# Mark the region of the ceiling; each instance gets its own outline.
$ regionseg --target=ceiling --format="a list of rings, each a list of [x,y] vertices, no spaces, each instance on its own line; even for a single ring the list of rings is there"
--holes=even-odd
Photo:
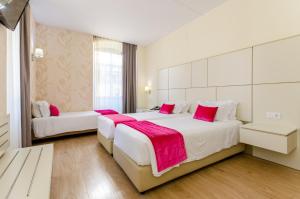
[[[52,26],[60,27],[104,37],[125,42],[141,45],[147,45],[157,40],[178,28],[188,22],[205,13],[224,2],[226,0],[31,0],[30,3],[35,20],[40,23]]]

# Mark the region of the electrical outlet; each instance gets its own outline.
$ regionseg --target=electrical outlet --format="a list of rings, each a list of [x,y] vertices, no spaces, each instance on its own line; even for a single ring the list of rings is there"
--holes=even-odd
[[[281,113],[277,112],[274,112],[273,115],[274,116],[273,119],[281,119]]]
[[[266,112],[266,118],[271,119],[279,120],[281,117],[281,113],[279,112]]]

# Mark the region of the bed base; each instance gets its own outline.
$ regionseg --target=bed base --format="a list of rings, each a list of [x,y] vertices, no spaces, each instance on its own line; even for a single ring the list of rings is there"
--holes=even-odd
[[[67,136],[76,135],[95,132],[98,130],[96,129],[87,129],[89,130],[77,131],[67,132],[54,135],[50,136],[48,136],[40,138],[35,137],[33,131],[32,132],[32,141],[44,140],[45,139],[57,138]]]
[[[174,168],[166,173],[159,177],[153,176],[151,166],[140,166],[135,163],[132,159],[119,148],[113,144],[113,156],[115,160],[125,172],[131,181],[137,189],[141,193],[179,177],[219,161],[244,151],[246,145],[242,144],[238,144],[230,148],[220,151],[203,159],[182,164],[181,166]]]
[[[106,150],[108,153],[112,155],[113,153],[113,139],[108,139],[102,135],[99,131],[99,129],[97,133],[98,140]]]

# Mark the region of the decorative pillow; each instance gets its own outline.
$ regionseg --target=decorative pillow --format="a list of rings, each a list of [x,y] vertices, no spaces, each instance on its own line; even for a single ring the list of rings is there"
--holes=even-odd
[[[172,114],[175,107],[175,104],[163,104],[161,108],[160,109],[159,113],[168,114]]]
[[[52,104],[51,103],[49,108],[50,110],[50,115],[53,116],[59,116],[60,115],[60,111],[59,111],[58,107]]]
[[[38,103],[40,112],[41,112],[42,117],[50,117],[50,111],[49,107],[50,107],[47,101],[39,101],[35,103]]]
[[[196,119],[205,121],[210,122],[214,122],[216,114],[218,110],[218,107],[210,107],[198,105],[198,106],[193,118]]]
[[[235,119],[237,103],[234,102],[230,100],[226,100],[228,101],[211,101],[199,102],[200,105],[211,107],[218,107],[218,109],[215,120],[220,121],[224,121],[233,120]]]
[[[32,102],[32,114],[34,118],[41,118],[42,117],[39,107],[38,103],[34,102]]]

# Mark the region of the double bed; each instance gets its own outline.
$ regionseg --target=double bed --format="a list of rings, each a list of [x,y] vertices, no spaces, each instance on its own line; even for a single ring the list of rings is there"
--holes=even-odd
[[[106,150],[111,154],[113,153],[113,142],[116,126],[113,120],[105,116],[99,116],[98,119],[98,134],[97,132],[99,142],[103,145]],[[136,113],[128,114],[123,114],[125,115],[133,118],[139,121],[142,120],[157,120],[173,118],[190,116],[188,115],[191,115],[187,113],[169,114],[164,114],[160,113],[157,111],[153,111],[149,112]]]
[[[193,119],[191,115],[184,117],[171,118],[162,120],[151,120],[152,123],[179,131],[183,136],[186,148],[187,158],[183,163],[170,168],[161,172],[158,172],[156,166],[155,152],[150,140],[147,136],[130,127],[123,124],[118,125],[116,128],[113,148],[114,152],[113,156],[116,161],[122,168],[138,190],[138,191],[143,192],[154,187],[203,167],[243,151],[245,146],[239,143],[239,129],[241,122],[237,120],[223,121],[218,121],[211,123]]]

